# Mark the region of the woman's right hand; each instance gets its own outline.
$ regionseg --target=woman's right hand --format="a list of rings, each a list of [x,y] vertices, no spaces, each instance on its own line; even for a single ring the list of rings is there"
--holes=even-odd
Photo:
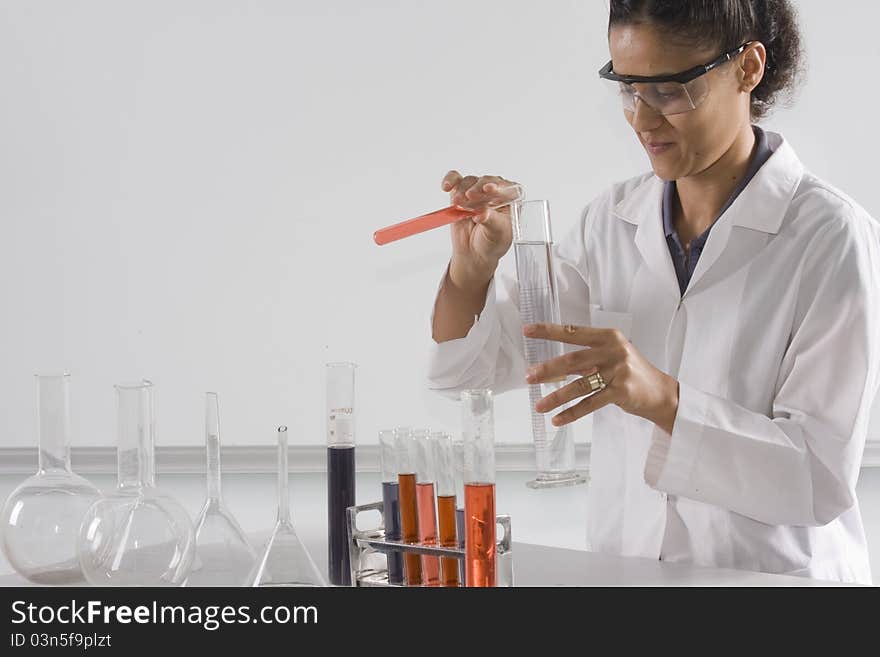
[[[463,176],[453,169],[447,173],[442,182],[442,189],[450,193],[451,204],[476,211],[474,216],[451,224],[453,254],[449,270],[455,284],[465,286],[486,284],[493,276],[500,259],[510,248],[512,241],[512,229],[509,206],[499,209],[491,207],[508,202],[516,198],[521,188],[517,184],[497,176]]]

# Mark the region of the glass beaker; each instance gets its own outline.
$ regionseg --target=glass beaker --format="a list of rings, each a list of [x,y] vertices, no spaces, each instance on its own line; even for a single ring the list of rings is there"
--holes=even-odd
[[[383,512],[385,527],[385,539],[396,542],[401,540],[401,528],[398,473],[396,448],[393,430],[383,430],[379,432],[380,466],[382,478]],[[399,551],[386,552],[388,580],[390,584],[399,585],[403,583],[403,559]]]
[[[348,531],[347,508],[355,505],[355,422],[354,405],[356,364],[347,362],[326,364],[327,459],[328,533],[328,577],[332,585],[351,586],[351,581]]]
[[[465,582],[468,587],[496,587],[496,534],[494,432],[494,420],[493,401],[491,390],[462,390],[461,397],[462,427],[464,455],[464,470],[463,474],[465,502]]]
[[[414,431],[417,458],[416,467],[416,489],[419,542],[423,545],[437,546],[437,521],[435,501],[435,471],[433,439],[428,430],[419,429]],[[439,558],[435,556],[422,555],[422,582],[424,586],[440,586],[440,565]]]
[[[278,586],[303,587],[326,586],[325,580],[298,536],[292,523],[290,512],[287,427],[282,425],[277,430],[278,458],[278,507],[276,524],[260,555],[250,578],[251,586]]]
[[[196,522],[196,556],[194,566],[186,582],[187,586],[203,587],[214,586],[242,586],[248,583],[247,578],[253,567],[256,555],[239,524],[223,502],[221,484],[221,452],[218,394],[209,391],[206,395],[206,477],[207,491],[206,500]]]
[[[84,576],[77,557],[76,546],[80,522],[88,509],[100,496],[98,489],[85,479],[72,472],[70,458],[69,401],[69,373],[36,375],[39,450],[37,472],[19,485],[6,500],[2,512],[3,552],[14,570],[34,583],[46,585],[84,583]]]
[[[519,300],[519,311],[523,324],[546,323],[561,324],[549,205],[545,199],[513,203],[511,207]],[[575,471],[574,436],[570,425],[556,427],[552,425],[552,414],[537,413],[534,405],[542,398],[565,385],[565,376],[556,381],[528,386],[533,439],[535,449],[537,477],[526,485],[533,488],[544,488],[585,483],[586,479]],[[523,338],[526,364],[532,366],[563,355],[562,343],[532,338]]]
[[[433,439],[437,503],[438,529],[440,547],[458,548],[458,535],[456,525],[456,495],[454,450],[452,437],[442,432],[437,432],[432,435]],[[445,587],[459,587],[459,559],[444,557],[441,560],[441,585]]]
[[[117,449],[118,485],[113,493],[93,504],[84,517],[79,531],[78,550],[80,563],[89,583],[101,586],[177,586],[182,584],[190,572],[195,552],[195,535],[190,517],[180,504],[156,488],[154,447],[155,433],[153,384],[145,380],[140,382],[115,386],[118,408],[118,445]]]

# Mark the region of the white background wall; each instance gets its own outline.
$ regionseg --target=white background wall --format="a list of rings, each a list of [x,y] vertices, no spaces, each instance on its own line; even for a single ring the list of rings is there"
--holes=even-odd
[[[524,182],[531,198],[551,198],[557,234],[575,221],[582,206],[610,183],[647,169],[648,162],[623,118],[617,99],[595,76],[608,57],[606,39],[607,3],[594,0],[443,2],[156,0],[149,2],[0,0],[0,446],[34,445],[32,372],[67,367],[73,374],[74,444],[113,445],[113,382],[145,375],[156,382],[160,445],[200,443],[203,435],[202,392],[219,390],[226,443],[270,443],[273,426],[284,421],[295,430],[294,441],[323,442],[323,361],[358,361],[358,429],[362,442],[373,442],[378,428],[403,422],[457,428],[457,409],[423,389],[429,308],[450,247],[445,229],[379,249],[371,241],[373,229],[447,204],[438,182],[448,168],[494,173]],[[877,89],[865,74],[880,67],[879,5],[800,1],[810,72],[795,109],[780,111],[767,126],[784,132],[808,166],[880,216],[875,174]],[[498,440],[529,441],[526,396],[514,392],[498,400]],[[880,412],[876,412],[870,435],[880,439]]]

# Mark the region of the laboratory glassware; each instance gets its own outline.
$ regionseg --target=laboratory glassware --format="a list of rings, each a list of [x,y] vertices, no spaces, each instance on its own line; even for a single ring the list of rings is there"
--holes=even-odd
[[[464,548],[465,531],[464,522],[464,484],[463,480],[464,468],[464,448],[462,440],[458,439],[453,441],[453,451],[455,475],[456,511],[455,510],[456,530],[458,541],[458,547],[463,550]],[[460,585],[463,586],[465,581],[465,562],[463,559],[459,561],[459,577]]]
[[[114,492],[93,504],[83,518],[79,531],[78,548],[79,559],[88,583],[101,586],[177,586],[182,584],[190,572],[195,552],[195,533],[190,517],[181,505],[158,489],[155,482],[155,436],[154,391],[152,382],[144,381],[116,385],[118,432],[117,460],[118,484]]]
[[[522,324],[548,323],[561,324],[556,271],[554,259],[549,203],[544,200],[515,202],[511,206],[520,313]],[[565,385],[565,376],[555,381],[528,386],[533,438],[536,458],[537,477],[526,485],[533,488],[544,488],[585,483],[586,479],[576,472],[574,438],[571,426],[554,427],[551,414],[538,413],[534,405],[542,398]],[[562,344],[556,341],[523,338],[526,364],[532,366],[563,355]]]
[[[241,527],[224,502],[221,485],[221,446],[218,395],[214,392],[206,392],[206,477],[207,491],[206,500],[196,521],[196,556],[194,566],[186,582],[186,586],[241,586],[247,584],[247,576],[252,570],[256,555]]]
[[[325,580],[296,532],[291,519],[289,489],[287,427],[282,425],[277,428],[278,472],[278,506],[276,522],[271,535],[266,542],[249,579],[253,586],[276,586],[305,587],[326,586]]]
[[[374,242],[378,245],[382,245],[453,223],[474,215],[480,208],[465,208],[458,206],[449,206],[442,209],[380,229],[374,232]],[[492,203],[486,204],[491,208],[500,209],[522,199],[522,190],[521,186],[515,184],[505,187],[502,191],[504,198]]]
[[[71,470],[69,406],[69,373],[36,375],[38,438],[38,471],[19,485],[8,497],[2,511],[2,550],[13,569],[32,582],[45,585],[83,583],[84,577],[76,553],[78,528],[85,512],[101,496],[97,488]]]
[[[328,574],[331,585],[350,586],[349,550],[346,509],[355,504],[355,373],[356,367],[355,363],[341,362],[326,364],[327,457],[328,533]]]
[[[382,477],[382,485],[383,513],[385,538],[390,541],[401,541],[401,528],[398,473],[396,448],[393,430],[383,430],[379,432],[380,466]],[[390,551],[386,553],[387,561],[387,570],[389,583],[395,585],[402,584],[404,576],[402,555],[396,551]]]
[[[496,587],[496,524],[495,501],[494,415],[492,393],[488,389],[461,391],[462,432],[464,452],[465,524],[465,582],[468,587]]]
[[[437,546],[437,521],[435,501],[435,474],[433,438],[428,430],[419,429],[413,432],[416,440],[417,466],[417,475],[416,492],[418,512],[418,519],[419,541],[422,545]],[[424,586],[440,586],[440,565],[439,558],[435,556],[422,555],[422,582]]]
[[[402,542],[409,544],[418,544],[419,540],[418,522],[417,483],[417,473],[416,468],[417,458],[416,442],[411,429],[399,426],[395,431],[395,442],[397,450],[398,466],[399,495]],[[407,586],[420,586],[422,582],[422,571],[420,554],[408,552],[404,554],[405,572],[405,578]]]
[[[441,547],[459,548],[456,522],[456,502],[455,465],[453,443],[452,437],[442,432],[433,433],[434,458],[436,477],[437,508],[439,543]],[[444,557],[441,560],[441,585],[445,587],[459,587],[459,559]]]

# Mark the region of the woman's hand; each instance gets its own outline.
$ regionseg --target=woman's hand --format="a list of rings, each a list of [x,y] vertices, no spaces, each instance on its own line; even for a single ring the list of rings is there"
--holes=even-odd
[[[512,228],[508,208],[497,210],[490,207],[508,202],[518,197],[519,186],[498,176],[463,176],[454,170],[447,173],[442,182],[442,189],[450,193],[452,205],[475,210],[474,216],[451,224],[453,254],[449,272],[455,284],[464,287],[486,284],[493,276],[500,259],[510,248],[512,241]]]
[[[618,330],[544,324],[536,324],[523,327],[523,335],[528,338],[551,340],[586,347],[532,367],[527,371],[527,383],[537,384],[572,375],[581,377],[538,401],[534,409],[544,414],[576,399],[590,395],[554,417],[552,421],[556,427],[568,424],[608,404],[615,404],[628,413],[648,419],[671,435],[678,406],[678,381],[652,365]],[[590,385],[585,377],[599,372],[607,387],[592,394]]]

